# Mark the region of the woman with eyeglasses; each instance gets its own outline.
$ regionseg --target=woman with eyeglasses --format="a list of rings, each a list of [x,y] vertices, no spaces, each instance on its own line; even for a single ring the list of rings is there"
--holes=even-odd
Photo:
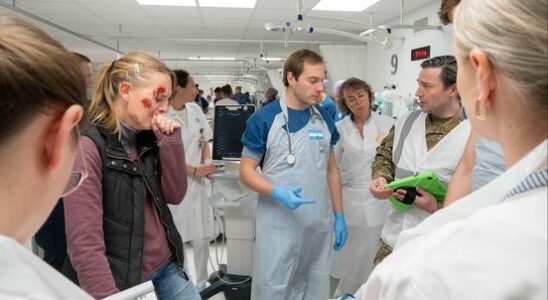
[[[179,204],[184,197],[187,186],[184,151],[178,122],[165,118],[174,82],[174,75],[161,61],[143,52],[133,52],[111,62],[104,64],[99,68],[90,109],[90,126],[83,130],[81,141],[83,156],[77,155],[75,167],[83,165],[87,167],[88,177],[78,190],[64,199],[68,250],[71,265],[66,266],[67,275],[78,281],[81,287],[96,298],[102,298],[149,280],[153,282],[156,293],[160,299],[201,299],[184,268],[184,255],[182,239],[173,221],[168,204]]]
[[[75,156],[78,151],[78,126],[84,118],[84,105],[86,101],[85,80],[78,60],[59,43],[34,26],[14,17],[0,16],[0,94],[0,299],[92,299],[90,296],[21,245],[29,241],[46,219],[60,197],[68,194],[80,184],[85,176],[81,169],[75,169],[75,173],[71,175]],[[66,185],[71,177],[71,183]]]
[[[347,116],[335,124],[341,136],[335,148],[335,157],[340,170],[343,198],[348,229],[347,245],[338,252],[333,252],[331,256],[331,276],[340,279],[334,295],[339,296],[346,293],[354,293],[367,278],[373,267],[373,260],[378,249],[380,241],[380,234],[388,208],[386,201],[377,201],[371,194],[369,187],[372,180],[371,175],[371,165],[376,153],[376,149],[396,121],[390,117],[374,114],[371,109],[371,104],[374,99],[371,87],[363,80],[356,78],[349,78],[339,85],[339,110]]]
[[[454,19],[454,45],[458,67],[457,81],[458,89],[471,124],[478,135],[494,141],[502,146],[506,169],[504,173],[469,195],[432,215],[414,228],[402,234],[392,254],[376,267],[369,280],[357,298],[364,299],[548,299],[547,271],[548,177],[547,150],[548,124],[548,4],[546,0],[462,0],[457,8]]]
[[[209,256],[209,242],[213,235],[213,214],[212,209],[208,202],[208,186],[205,178],[216,171],[216,167],[206,163],[211,157],[208,141],[212,139],[213,133],[200,106],[193,101],[198,93],[193,78],[185,70],[174,70],[176,82],[167,116],[172,119],[178,121],[182,126],[181,134],[184,145],[187,145],[185,149],[186,168],[188,184],[188,191],[180,205],[170,205],[176,226],[181,233],[184,242],[191,242],[193,249],[194,266],[196,271],[196,285],[199,290],[204,289],[208,278],[207,267]]]

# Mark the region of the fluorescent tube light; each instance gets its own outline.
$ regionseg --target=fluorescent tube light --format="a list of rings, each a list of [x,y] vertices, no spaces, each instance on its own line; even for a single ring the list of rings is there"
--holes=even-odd
[[[284,59],[285,58],[277,57],[261,57],[262,60],[267,61],[283,61]]]
[[[195,7],[196,5],[196,1],[194,0],[136,0],[140,5],[144,5],[165,6],[186,6]]]
[[[228,8],[254,8],[256,4],[257,0],[199,0],[199,6],[202,7],[207,7]]]
[[[363,11],[374,4],[381,0],[320,0],[311,10],[326,11],[334,11],[355,12],[359,12]]]

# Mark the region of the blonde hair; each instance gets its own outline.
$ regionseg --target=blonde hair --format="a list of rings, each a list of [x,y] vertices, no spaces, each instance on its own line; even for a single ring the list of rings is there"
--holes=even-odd
[[[463,0],[457,8],[455,16],[455,42],[457,55],[464,60],[468,59],[469,52],[475,48],[480,49],[486,53],[495,70],[508,78],[513,87],[527,103],[523,103],[524,106],[543,114],[544,119],[548,110],[547,92],[548,86],[548,59],[547,4],[546,0],[498,0],[494,1],[476,0]]]
[[[15,17],[0,16],[0,145],[21,131],[40,113],[47,113],[57,107],[68,107],[74,104],[84,106],[86,102],[86,83],[81,69],[79,60],[59,43],[44,32],[27,22]]]
[[[142,52],[131,52],[116,60],[101,65],[98,70],[90,108],[91,122],[101,126],[113,134],[120,134],[121,130],[121,121],[117,115],[115,109],[115,103],[118,98],[118,90],[120,83],[127,82],[137,87],[152,72],[158,72],[170,75],[173,86],[176,81],[173,72],[162,62],[149,54]]]

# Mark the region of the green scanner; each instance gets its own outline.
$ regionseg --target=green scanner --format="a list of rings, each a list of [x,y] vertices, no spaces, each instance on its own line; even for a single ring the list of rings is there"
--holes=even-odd
[[[404,211],[412,207],[416,194],[421,195],[416,191],[416,187],[420,187],[425,191],[431,194],[436,198],[438,202],[443,201],[446,195],[447,189],[444,183],[438,179],[434,173],[429,171],[425,171],[416,175],[393,181],[385,185],[385,187],[393,190],[402,189],[406,190],[407,194],[402,201],[398,200],[392,194],[388,198],[395,208]]]

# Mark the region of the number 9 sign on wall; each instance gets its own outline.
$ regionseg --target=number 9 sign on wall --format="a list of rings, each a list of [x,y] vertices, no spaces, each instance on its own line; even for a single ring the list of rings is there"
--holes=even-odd
[[[398,56],[395,54],[393,54],[391,58],[391,65],[393,69],[391,70],[391,74],[394,75],[396,74],[398,67]]]

